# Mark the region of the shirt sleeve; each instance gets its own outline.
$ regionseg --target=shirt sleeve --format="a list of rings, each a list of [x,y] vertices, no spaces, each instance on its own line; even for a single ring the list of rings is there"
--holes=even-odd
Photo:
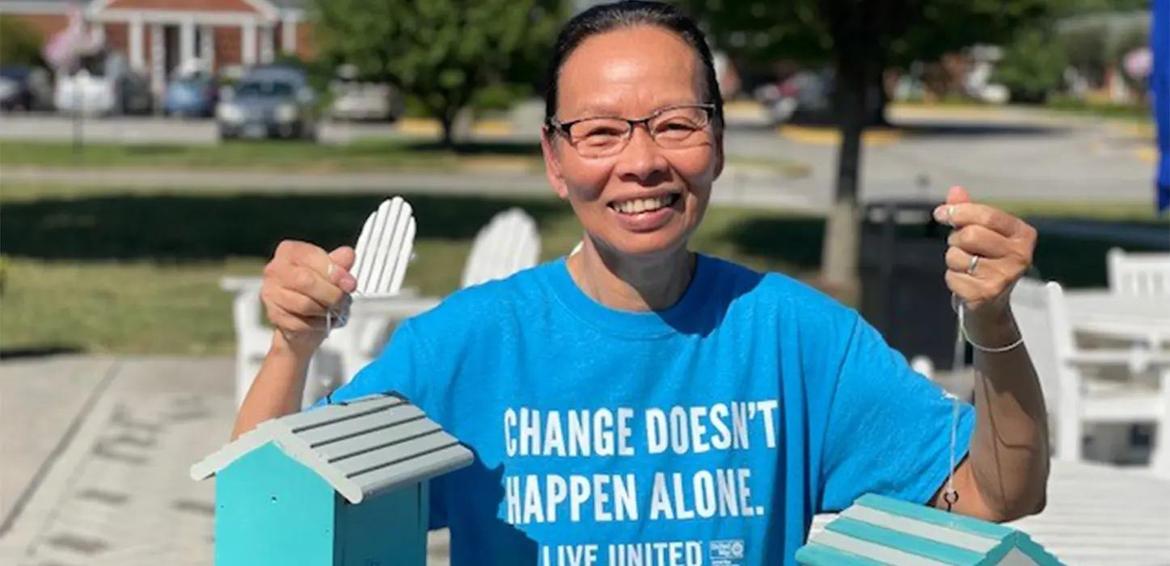
[[[858,315],[855,319],[836,377],[835,390],[830,401],[822,446],[820,511],[838,511],[847,507],[862,494],[875,493],[917,503],[927,503],[946,479],[950,470],[951,431],[953,402],[939,386],[912,370],[903,355],[889,347],[879,333]],[[974,423],[974,410],[970,404],[960,402],[954,461],[958,463],[966,456]]]

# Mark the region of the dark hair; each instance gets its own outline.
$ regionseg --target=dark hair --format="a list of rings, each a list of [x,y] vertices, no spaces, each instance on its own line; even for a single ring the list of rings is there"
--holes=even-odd
[[[703,66],[704,82],[703,102],[714,104],[715,109],[712,121],[718,131],[723,125],[723,102],[717,81],[711,52],[706,42],[705,36],[693,20],[673,6],[659,2],[628,0],[594,6],[580,13],[567,22],[558,35],[546,76],[545,109],[546,121],[554,117],[557,110],[558,82],[560,70],[568,56],[587,38],[617,29],[645,25],[657,26],[675,33],[695,50]]]

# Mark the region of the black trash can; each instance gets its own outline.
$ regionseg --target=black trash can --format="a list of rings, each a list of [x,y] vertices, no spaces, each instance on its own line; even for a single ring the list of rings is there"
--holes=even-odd
[[[950,226],[935,222],[932,213],[938,202],[903,200],[884,200],[867,203],[862,221],[859,269],[862,287],[860,311],[867,321],[881,332],[889,344],[910,359],[921,354],[931,359],[935,368],[952,370],[957,317],[951,308],[950,293],[945,283],[947,238],[951,230]]]

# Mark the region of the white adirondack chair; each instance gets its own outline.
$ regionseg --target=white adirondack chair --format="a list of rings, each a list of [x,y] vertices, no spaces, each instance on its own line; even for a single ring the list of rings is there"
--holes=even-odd
[[[406,268],[412,254],[416,225],[411,206],[399,196],[385,201],[366,220],[357,243],[355,264],[352,271],[357,281],[356,296],[374,299],[394,296],[400,291]],[[240,405],[257,374],[268,349],[272,334],[271,328],[264,324],[260,307],[261,278],[253,277],[225,277],[221,282],[221,287],[234,293],[233,317],[237,338],[236,373],[236,403]],[[347,352],[380,339],[379,329],[371,327],[368,320],[364,319],[357,324],[349,324],[333,330],[311,362],[303,399],[305,404],[311,403],[334,387],[343,376],[341,370]]]
[[[262,280],[258,277],[227,276],[220,280],[220,288],[233,294],[233,322],[236,338],[236,401],[237,407],[242,404],[243,398],[260,368],[262,362],[269,348],[272,336],[272,329],[264,324],[261,306],[260,292]]]
[[[540,251],[539,234],[534,220],[520,208],[512,208],[497,214],[477,233],[462,275],[461,287],[465,288],[492,280],[505,278],[521,270],[536,265]]]
[[[370,214],[362,228],[355,250],[355,263],[351,272],[357,281],[356,294],[369,297],[393,296],[401,289],[407,265],[412,255],[416,224],[411,206],[401,196],[383,201],[376,211]]]
[[[461,287],[465,288],[492,280],[505,278],[520,270],[536,265],[540,251],[540,240],[536,225],[532,218],[520,208],[512,208],[497,214],[477,233],[462,274]],[[373,320],[382,332],[373,340],[369,340],[344,351],[341,371],[347,381],[377,356],[396,322],[435,306],[439,299],[405,296],[380,297],[356,297],[350,323],[362,323],[366,319]]]
[[[1084,459],[1082,446],[1087,424],[1155,423],[1157,428],[1151,463],[1154,473],[1170,477],[1170,364],[1170,355],[1133,350],[1098,349],[1086,350],[1078,348],[1069,322],[1062,289],[1058,283],[1025,279],[1018,282],[1011,296],[1012,309],[1041,382],[1053,427],[1057,460],[1077,461]]]
[[[1109,285],[1111,291],[1120,295],[1166,297],[1170,300],[1170,253],[1131,253],[1118,248],[1111,248],[1107,254],[1107,262]]]
[[[358,282],[352,298],[358,305],[347,313],[348,324],[333,330],[324,342],[315,357],[324,367],[315,373],[317,379],[306,384],[303,402],[307,406],[352,378],[353,359],[360,358],[360,353],[374,349],[386,340],[389,329],[387,316],[370,316],[365,312],[368,303],[399,298],[402,294],[402,285],[407,265],[412,257],[416,225],[411,206],[399,196],[385,201],[367,218],[355,247],[355,262],[351,271]]]

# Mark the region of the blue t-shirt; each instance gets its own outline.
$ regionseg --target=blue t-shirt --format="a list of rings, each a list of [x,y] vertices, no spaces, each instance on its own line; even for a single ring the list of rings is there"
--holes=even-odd
[[[333,402],[394,390],[404,395],[475,452],[474,465],[431,481],[431,527],[450,526],[452,564],[469,564],[750,565],[789,563],[805,540],[813,514],[842,509],[867,491],[925,504],[947,478],[952,404],[937,386],[914,372],[855,311],[784,275],[759,273],[719,259],[699,255],[692,283],[676,305],[664,311],[635,313],[613,310],[595,302],[575,286],[563,258],[450,296],[441,305],[402,324],[381,356],[330,397]],[[974,420],[972,406],[962,405],[957,458],[965,456]]]

